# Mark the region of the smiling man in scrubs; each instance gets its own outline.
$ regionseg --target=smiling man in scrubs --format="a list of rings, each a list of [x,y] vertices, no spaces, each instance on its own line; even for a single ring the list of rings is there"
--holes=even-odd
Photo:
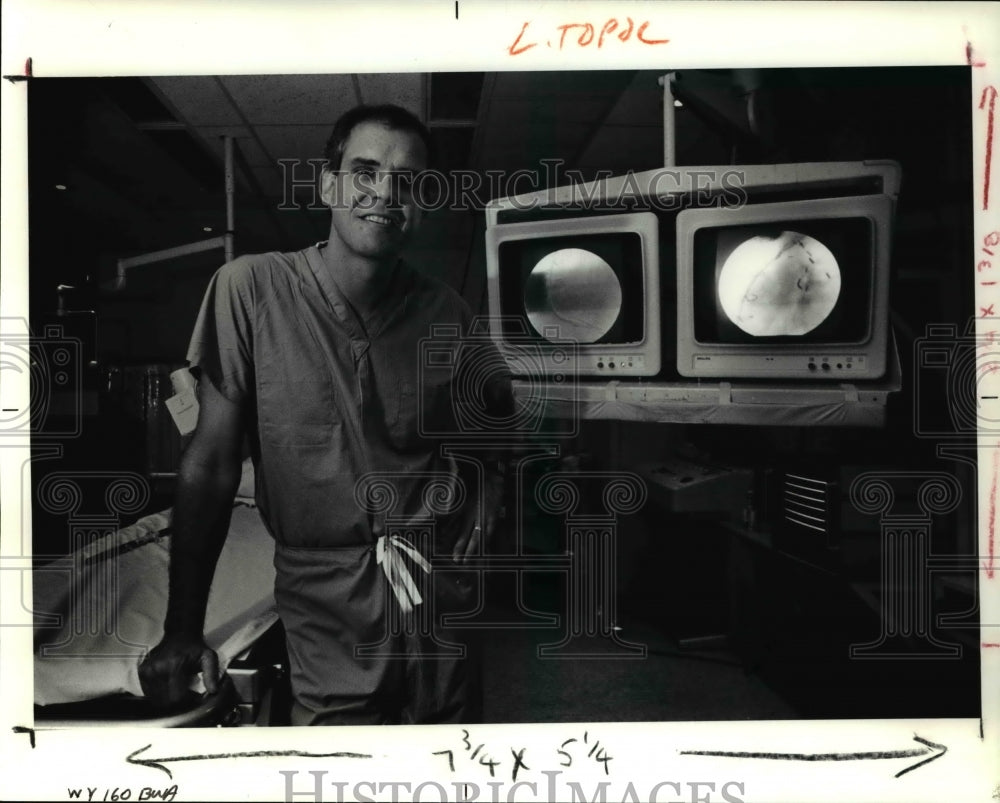
[[[429,166],[429,131],[412,115],[396,106],[354,108],[338,121],[328,142],[320,196],[332,212],[329,240],[299,252],[243,256],[222,267],[208,286],[187,357],[200,377],[200,418],[181,462],[173,524],[169,604],[163,638],[139,668],[146,695],[166,706],[182,698],[194,674],[202,671],[207,689],[214,689],[219,666],[202,633],[206,602],[240,477],[242,444],[247,436],[256,472],[256,498],[263,518],[276,542],[276,603],[286,631],[293,695],[292,724],[374,724],[476,721],[480,716],[476,665],[470,652],[443,659],[433,645],[458,640],[435,629],[433,637],[412,625],[421,603],[434,612],[475,608],[471,587],[454,568],[479,550],[484,529],[491,529],[499,496],[496,480],[488,480],[482,501],[470,492],[456,514],[439,523],[431,545],[407,542],[390,533],[385,519],[427,521],[429,477],[459,501],[465,492],[458,464],[421,432],[418,404],[432,413],[448,399],[449,387],[423,381],[417,345],[438,324],[454,324],[457,332],[468,332],[471,311],[454,290],[413,270],[399,257],[423,216],[412,194],[412,177]],[[358,482],[375,474],[388,480],[396,506],[390,511],[370,510],[363,504]],[[487,395],[509,405],[509,385],[504,377]],[[410,622],[410,627],[388,627],[388,620]],[[419,657],[429,649],[437,653],[431,661]]]

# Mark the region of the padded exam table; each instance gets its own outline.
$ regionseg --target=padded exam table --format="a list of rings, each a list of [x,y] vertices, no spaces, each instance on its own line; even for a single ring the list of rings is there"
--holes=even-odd
[[[272,656],[283,656],[283,637],[274,602],[273,541],[251,500],[236,500],[228,533],[210,593],[205,626],[206,643],[218,652],[221,670],[228,672],[217,693],[208,696],[193,689],[188,704],[166,715],[153,709],[142,693],[138,675],[139,661],[160,641],[167,602],[171,510],[152,514],[34,572],[34,698],[36,727],[68,727],[121,725],[163,727],[250,724],[262,724],[259,713],[263,699],[269,706],[280,670]]]

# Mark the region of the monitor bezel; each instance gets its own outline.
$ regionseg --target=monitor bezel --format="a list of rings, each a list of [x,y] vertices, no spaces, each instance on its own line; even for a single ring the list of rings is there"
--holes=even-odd
[[[642,307],[644,316],[642,338],[638,341],[627,343],[577,343],[564,338],[554,342],[525,333],[524,342],[514,342],[495,326],[491,326],[491,335],[505,358],[516,348],[519,359],[523,362],[524,346],[528,345],[539,355],[541,372],[548,374],[612,378],[624,376],[655,376],[661,371],[662,357],[660,279],[659,218],[654,212],[635,212],[499,224],[486,229],[487,277],[490,318],[495,321],[524,316],[523,310],[517,312],[501,309],[499,252],[502,244],[513,241],[548,238],[574,238],[582,235],[635,234],[639,236],[643,263]],[[513,371],[515,361],[509,360]],[[627,366],[630,357],[634,365]]]
[[[681,376],[692,378],[808,379],[845,381],[878,379],[885,374],[887,363],[891,238],[894,207],[893,199],[886,194],[869,195],[755,204],[737,208],[692,209],[679,212],[676,222],[677,246],[677,371]],[[871,222],[870,268],[872,272],[867,311],[867,337],[860,341],[821,343],[708,343],[697,341],[695,333],[695,238],[698,232],[707,229],[795,220],[829,220],[862,216]]]

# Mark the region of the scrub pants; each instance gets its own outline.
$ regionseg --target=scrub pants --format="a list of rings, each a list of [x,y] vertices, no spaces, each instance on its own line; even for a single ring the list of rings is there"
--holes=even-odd
[[[410,572],[424,600],[407,614],[401,611],[371,545],[324,548],[294,548],[278,544],[275,555],[276,577],[275,593],[279,614],[285,626],[294,701],[291,716],[292,725],[344,725],[470,723],[482,721],[479,647],[466,631],[450,630],[441,625],[442,615],[471,611],[479,597],[476,575],[448,564],[433,567],[430,575],[418,570]]]

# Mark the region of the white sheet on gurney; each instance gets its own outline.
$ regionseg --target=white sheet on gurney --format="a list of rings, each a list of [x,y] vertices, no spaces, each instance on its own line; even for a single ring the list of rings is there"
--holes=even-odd
[[[34,576],[35,627],[34,702],[40,705],[75,702],[123,692],[142,695],[138,674],[138,661],[161,639],[167,603],[170,535],[157,538],[155,534],[170,524],[170,510],[145,517],[78,552],[71,569],[37,569]],[[273,541],[255,508],[236,504],[211,589],[205,623],[206,642],[218,652],[222,670],[277,620],[274,599]],[[149,542],[118,555],[112,562],[86,559],[145,540]],[[102,589],[114,585],[117,579],[117,605],[107,605]],[[60,625],[44,627],[46,614],[60,612]]]

